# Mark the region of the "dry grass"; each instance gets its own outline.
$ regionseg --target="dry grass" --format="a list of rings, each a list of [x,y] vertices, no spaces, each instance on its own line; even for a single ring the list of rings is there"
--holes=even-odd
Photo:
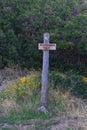
[[[4,101],[0,103],[1,113],[1,115],[5,117],[6,116],[7,117],[10,110],[15,109],[16,109],[17,105],[16,102],[15,102],[12,100],[5,99]]]
[[[87,118],[87,101],[85,100],[79,99],[81,98],[77,98],[73,96],[72,97],[69,93],[65,92],[67,93],[63,93],[58,90],[50,90],[49,93],[49,97],[50,95],[49,100],[50,104],[48,105],[53,106],[54,106],[55,113],[59,113],[59,111],[64,114],[65,112],[65,117],[68,116],[66,117],[71,117],[71,118],[75,117],[80,118],[80,117],[85,118]],[[61,110],[62,108],[62,112]]]

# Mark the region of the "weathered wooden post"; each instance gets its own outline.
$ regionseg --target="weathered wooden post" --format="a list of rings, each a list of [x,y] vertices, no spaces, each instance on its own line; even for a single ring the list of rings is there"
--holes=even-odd
[[[45,107],[47,107],[47,98],[48,84],[48,75],[49,61],[49,50],[44,50],[43,53],[43,60],[42,73],[42,83],[41,96],[41,105]],[[44,33],[44,44],[49,44],[49,37],[50,37],[49,33]]]
[[[43,37],[44,43],[39,43],[38,46],[39,50],[43,50],[43,59],[42,74],[42,81],[41,96],[41,108],[44,108],[42,107],[47,108],[47,104],[48,90],[48,75],[49,61],[49,50],[56,50],[56,44],[50,44],[49,42],[50,34],[48,33],[44,33]]]

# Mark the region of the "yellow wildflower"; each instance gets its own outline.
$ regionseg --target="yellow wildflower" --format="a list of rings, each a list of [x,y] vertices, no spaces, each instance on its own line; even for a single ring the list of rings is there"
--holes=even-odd
[[[20,77],[20,82],[23,83],[24,83],[28,80],[27,79],[26,77],[22,77],[21,79]]]
[[[83,77],[83,81],[86,82],[87,82],[87,77]]]

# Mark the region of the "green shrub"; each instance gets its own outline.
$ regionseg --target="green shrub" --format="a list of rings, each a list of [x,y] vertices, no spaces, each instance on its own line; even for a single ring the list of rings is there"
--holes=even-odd
[[[65,74],[64,74],[57,72],[54,71],[50,73],[49,76],[50,81],[49,86],[53,88],[54,89],[59,89],[63,91],[64,92],[69,92],[74,95],[81,98],[87,98],[87,77],[84,77],[76,73],[70,72],[69,74],[69,72]]]
[[[49,75],[50,82],[49,80],[50,84],[49,85],[54,89],[59,89],[63,91],[65,91],[70,88],[71,81],[69,77],[66,75],[65,74],[54,71],[52,71]]]

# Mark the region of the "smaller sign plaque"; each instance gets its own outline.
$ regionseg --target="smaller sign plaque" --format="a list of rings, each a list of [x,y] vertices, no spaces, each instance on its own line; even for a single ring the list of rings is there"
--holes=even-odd
[[[41,50],[56,50],[56,44],[47,44],[39,43],[38,45],[38,49]]]

